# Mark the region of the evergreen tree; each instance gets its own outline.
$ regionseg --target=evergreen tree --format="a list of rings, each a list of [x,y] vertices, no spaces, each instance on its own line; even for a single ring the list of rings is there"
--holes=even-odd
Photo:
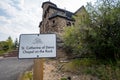
[[[17,37],[14,43],[14,48],[17,49],[19,45],[18,39]]]
[[[10,51],[13,47],[13,41],[11,37],[9,36],[7,40],[6,41],[8,45]]]

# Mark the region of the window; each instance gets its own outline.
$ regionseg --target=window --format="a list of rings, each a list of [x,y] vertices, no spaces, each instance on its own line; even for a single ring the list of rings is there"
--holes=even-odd
[[[53,20],[52,23],[52,27],[55,27],[57,24],[55,20]]]
[[[67,26],[71,26],[71,23],[69,22],[67,22]]]
[[[55,22],[55,20],[53,20],[53,25]]]
[[[75,25],[73,22],[72,25]]]
[[[47,15],[47,11],[45,11],[44,16],[45,19]]]
[[[46,14],[44,14],[44,18],[46,18]]]

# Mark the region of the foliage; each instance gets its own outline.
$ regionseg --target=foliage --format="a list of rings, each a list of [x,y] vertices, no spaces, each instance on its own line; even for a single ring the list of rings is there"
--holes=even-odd
[[[79,56],[82,56],[88,53],[89,53],[89,51],[87,47],[88,42],[87,44],[86,39],[87,34],[88,36],[88,31],[90,30],[90,26],[89,28],[88,25],[89,20],[85,20],[81,22],[82,21],[78,19],[81,19],[81,16],[80,16],[77,15],[73,17],[77,20],[78,23],[81,23],[79,24],[76,23],[75,25],[67,27],[64,28],[64,32],[63,36],[65,49],[67,53],[72,53]]]
[[[33,80],[33,73],[30,71],[26,71],[23,75],[20,80]]]
[[[89,32],[89,36],[87,40],[88,40],[89,44],[89,47],[92,52],[95,53],[95,54],[98,59],[113,60],[113,61],[117,60],[115,59],[120,57],[120,43],[119,45],[120,39],[120,1],[118,0],[112,1],[114,0],[98,0],[97,5],[93,6],[90,4],[88,4],[87,8],[89,9],[88,11],[90,15],[91,23],[91,27],[93,32]]]
[[[0,54],[1,56],[4,52],[8,51],[9,47],[6,41],[1,41],[0,44]]]
[[[9,50],[13,48],[13,41],[11,37],[9,36],[7,40],[6,41],[9,48],[8,47]]]
[[[1,41],[0,44],[0,54],[2,54],[9,51],[13,49],[14,48],[13,44],[14,45],[12,38],[11,39],[10,35],[6,41]]]
[[[68,80],[65,78],[61,78],[61,80]]]
[[[88,68],[84,68],[84,72],[85,74],[89,74],[95,76],[96,76],[101,80],[119,80],[120,78],[120,74],[119,76],[120,72],[120,68],[116,66],[110,65],[96,65],[98,66],[93,66]]]
[[[19,44],[17,37],[14,43],[14,48],[17,49],[19,45]]]
[[[101,80],[119,80],[120,78],[120,67],[119,69],[120,64],[118,63],[115,65],[114,63],[103,65],[105,64],[101,64],[101,62],[97,61],[94,59],[89,58],[85,58],[83,59],[76,59],[72,60],[64,65],[63,67],[63,71],[72,72],[73,73],[86,75],[90,75],[96,77]]]
[[[81,59],[74,59],[69,62],[63,66],[63,70],[66,71],[68,71],[78,73],[83,72],[83,71],[85,67],[89,67],[93,65],[93,64],[97,64],[97,62],[93,59],[94,60],[87,58],[83,58]]]
[[[69,28],[66,27],[65,29],[65,33],[64,33],[64,43],[65,43],[65,47],[66,49],[65,50],[68,52],[70,51],[70,52],[73,52],[72,48],[73,49],[73,45],[74,43],[73,43],[73,40],[74,38],[73,38],[74,36],[71,35],[73,34],[72,32],[73,32],[74,29],[74,27],[69,27]],[[69,39],[70,39],[70,40]],[[69,40],[69,41],[68,41]]]
[[[76,22],[74,26],[65,28],[65,33],[63,37],[64,37],[65,46],[65,50],[67,50],[69,54],[71,52],[73,53],[81,55],[79,56],[85,55],[83,56],[88,56],[88,54],[93,55],[98,59],[109,61],[116,61],[116,59],[120,59],[120,39],[120,1],[118,0],[98,0],[95,5],[93,5],[89,3],[87,6],[87,10],[89,14],[83,21],[82,15],[78,15],[74,17],[77,23]],[[82,21],[81,19],[82,17]]]
[[[2,41],[1,43],[0,41],[0,46],[1,50],[4,50],[5,51],[9,49],[9,47],[6,41]]]

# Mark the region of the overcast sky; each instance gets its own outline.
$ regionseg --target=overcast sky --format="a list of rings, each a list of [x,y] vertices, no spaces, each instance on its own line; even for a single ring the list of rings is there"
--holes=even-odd
[[[50,1],[48,0],[0,0],[0,41],[6,40],[9,37],[7,36],[11,36],[14,41],[16,39],[14,38],[19,38],[19,35],[22,34],[28,34],[39,33],[39,22],[40,22],[42,18],[41,19],[42,15],[42,10],[41,6],[43,2],[48,1]],[[69,11],[74,12],[78,9],[83,5],[85,6],[87,3],[88,2],[92,2],[96,0],[50,0],[52,2],[56,4],[57,6],[57,7],[68,10]]]

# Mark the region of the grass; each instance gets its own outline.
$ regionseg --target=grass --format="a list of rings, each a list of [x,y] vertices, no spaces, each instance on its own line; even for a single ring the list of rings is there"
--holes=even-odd
[[[4,54],[5,52],[1,50],[0,52],[0,56]]]
[[[33,80],[33,75],[32,71],[29,71],[25,72],[20,80]]]
[[[71,61],[63,66],[63,71],[68,71],[73,73],[80,74],[90,75],[96,77],[101,80],[120,80],[120,61],[117,61],[119,62],[115,64],[109,63],[111,64],[107,64],[105,65],[93,59],[75,59]]]
[[[83,68],[86,67],[92,66],[92,65],[94,61],[89,59],[75,59],[71,61],[63,66],[63,70],[65,71],[76,72],[82,68],[83,66]]]
[[[5,50],[0,50],[0,56],[4,56],[3,55],[10,52],[14,50],[15,49],[11,49],[4,51]]]
[[[61,80],[68,80],[65,78],[61,78]]]

